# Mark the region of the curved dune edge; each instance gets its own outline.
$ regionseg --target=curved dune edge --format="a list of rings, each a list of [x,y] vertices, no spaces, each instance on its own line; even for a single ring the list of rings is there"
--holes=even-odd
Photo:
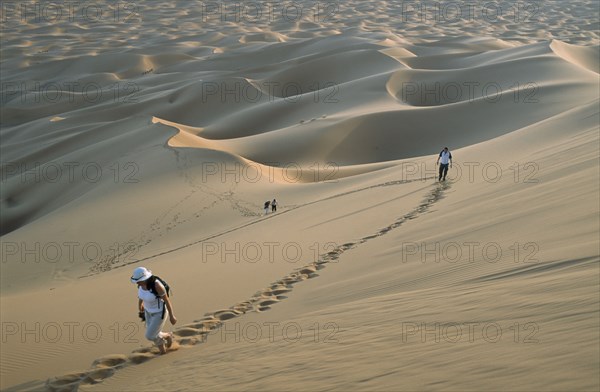
[[[261,312],[269,310],[271,306],[278,303],[287,298],[285,294],[292,292],[294,284],[319,276],[317,271],[322,270],[329,262],[337,262],[345,251],[356,247],[371,240],[382,236],[410,221],[428,212],[433,205],[445,196],[445,191],[452,187],[450,182],[435,183],[419,205],[376,232],[353,242],[347,242],[326,253],[320,254],[318,260],[299,268],[271,284],[266,288],[257,292],[247,300],[239,302],[229,308],[207,313],[201,318],[177,328],[173,331],[174,339],[173,344],[167,351],[174,351],[184,347],[191,347],[205,342],[210,332],[222,326],[225,321],[238,317],[250,312]],[[106,355],[94,361],[90,370],[82,372],[76,372],[48,379],[45,385],[48,390],[58,392],[64,392],[76,390],[79,385],[97,384],[114,375],[116,371],[128,366],[140,364],[157,357],[161,356],[157,347],[144,347],[134,350],[130,355],[118,354]],[[399,185],[416,180],[399,180],[372,186],[359,191],[375,187]]]
[[[238,161],[249,169],[260,171],[260,177],[273,179],[273,182],[281,184],[290,184],[289,178],[295,178],[294,182],[303,183],[309,183],[335,180],[385,169],[396,165],[392,162],[386,162],[339,167],[332,164],[330,166],[324,165],[326,172],[319,177],[307,169],[307,165],[302,165],[294,163],[282,168],[261,163],[239,155],[218,141],[207,139],[199,136],[203,129],[198,127],[193,127],[158,118],[153,116],[152,123],[158,123],[178,129],[178,133],[170,137],[167,141],[168,146],[174,148],[190,148],[207,149],[224,152],[231,155],[232,159]]]
[[[593,83],[598,81],[589,72],[598,62],[593,60],[598,48],[577,47],[554,40],[519,46],[490,38],[452,38],[427,43],[373,48],[364,44],[348,42],[342,50],[295,58],[276,67],[272,63],[262,68],[261,77],[234,77],[230,75],[217,79],[222,89],[236,86],[251,96],[261,96],[257,102],[231,101],[215,94],[197,97],[207,101],[195,111],[167,113],[158,117],[174,118],[177,122],[161,121],[180,130],[179,134],[168,142],[171,147],[208,148],[226,152],[248,162],[266,165],[286,157],[293,162],[335,162],[339,168],[391,161],[426,155],[424,142],[429,143],[429,138],[443,137],[442,143],[462,147],[488,140],[530,125],[590,100],[594,92]],[[265,89],[268,83],[289,84],[295,74],[303,93],[292,100],[280,91]],[[342,68],[337,72],[319,73],[321,69],[337,68],[346,61],[361,66]],[[222,116],[215,117],[211,111],[212,107],[228,107]],[[566,93],[577,90],[577,94],[572,102],[561,99]],[[326,90],[326,81],[336,79],[335,90]],[[332,104],[314,100],[318,98],[326,101],[329,96],[336,98]],[[317,81],[318,92],[305,91],[315,85],[310,80]],[[452,127],[452,137],[444,135],[446,126]],[[387,145],[400,146],[394,152]],[[507,122],[506,111],[513,113]],[[320,42],[306,43],[307,48]],[[190,103],[194,96],[190,87]],[[201,123],[202,127],[187,125]],[[546,103],[533,106],[528,103]]]
[[[549,46],[554,53],[567,61],[593,72],[597,74],[600,73],[600,46],[590,47],[585,47],[573,45],[557,40],[552,40]]]

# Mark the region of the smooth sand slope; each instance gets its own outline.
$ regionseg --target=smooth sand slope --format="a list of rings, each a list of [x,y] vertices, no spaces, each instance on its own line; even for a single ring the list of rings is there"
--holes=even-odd
[[[1,217],[1,386],[3,390],[374,390],[598,390],[599,386],[599,126],[598,12],[590,2],[544,2],[544,8],[522,8],[518,18],[507,12],[494,21],[480,16],[461,21],[424,19],[393,2],[349,2],[315,12],[306,3],[303,17],[231,21],[187,1],[120,10],[120,18],[94,23],[85,20],[28,22],[15,18],[4,21],[2,42]],[[178,321],[174,351],[160,358],[145,339],[143,326],[136,318],[136,296],[128,276],[142,264],[170,282]],[[436,183],[436,153],[446,144],[453,152],[454,164],[445,183]],[[263,215],[263,201],[278,198],[278,213]]]

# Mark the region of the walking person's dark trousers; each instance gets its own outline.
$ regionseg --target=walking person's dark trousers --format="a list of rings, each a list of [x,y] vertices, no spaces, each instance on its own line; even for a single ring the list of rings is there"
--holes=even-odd
[[[438,181],[442,181],[442,177],[444,181],[445,180],[448,170],[448,168],[449,164],[440,164],[439,169],[439,176]]]

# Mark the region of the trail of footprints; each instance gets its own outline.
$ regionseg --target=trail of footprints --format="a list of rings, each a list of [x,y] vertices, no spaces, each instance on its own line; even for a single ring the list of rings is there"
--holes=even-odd
[[[180,327],[173,331],[175,337],[174,342],[169,351],[176,350],[181,347],[192,346],[206,341],[208,334],[212,331],[222,326],[226,320],[232,319],[252,311],[260,312],[268,310],[274,305],[287,298],[285,294],[293,290],[293,285],[299,282],[319,276],[316,271],[325,268],[327,264],[338,260],[344,252],[368,241],[384,235],[408,221],[416,218],[428,211],[434,203],[443,198],[444,192],[450,187],[449,183],[434,184],[434,189],[428,193],[426,197],[419,206],[374,234],[362,238],[354,242],[345,243],[326,253],[319,255],[318,260],[302,267],[274,282],[267,288],[257,292],[250,299],[236,304],[227,309],[205,314],[202,318]],[[134,350],[130,355],[117,354],[105,356],[94,361],[90,370],[48,379],[46,383],[47,389],[51,391],[76,391],[80,385],[93,384],[99,383],[113,375],[118,369],[128,366],[140,364],[160,355],[157,347],[145,347]]]

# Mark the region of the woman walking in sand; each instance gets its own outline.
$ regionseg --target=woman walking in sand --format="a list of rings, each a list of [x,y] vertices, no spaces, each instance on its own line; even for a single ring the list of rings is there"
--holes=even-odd
[[[165,354],[173,343],[173,333],[162,332],[162,328],[164,327],[167,317],[173,325],[177,322],[170,300],[164,285],[153,275],[151,271],[143,267],[139,267],[134,270],[131,282],[138,284],[138,303],[139,315],[146,324],[146,331],[145,335],[146,339],[153,341],[158,348],[161,354]]]

